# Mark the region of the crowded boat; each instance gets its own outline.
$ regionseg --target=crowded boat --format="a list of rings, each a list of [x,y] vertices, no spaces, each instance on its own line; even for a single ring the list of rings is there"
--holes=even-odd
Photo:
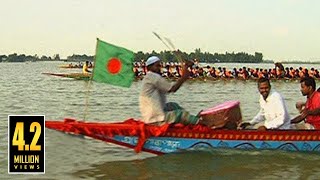
[[[80,62],[76,63],[71,63],[67,64],[59,65],[59,68],[83,68],[84,64],[83,62]],[[89,60],[88,68],[93,68],[93,63],[90,61]]]
[[[195,65],[190,68],[191,72],[190,78],[195,79],[204,79],[204,78],[213,80],[218,79],[238,79],[243,80],[264,78],[273,79],[278,79],[295,80],[300,79],[306,77],[312,77],[319,80],[320,78],[319,70],[313,67],[309,69],[301,66],[297,67],[285,67],[279,63],[275,63],[274,68],[270,68],[248,67],[245,66],[238,68],[235,67],[230,69],[225,67],[208,65],[203,65],[199,63],[195,63]],[[171,79],[176,79],[180,77],[182,72],[181,63],[175,62],[161,62],[162,69],[161,76]],[[135,62],[133,65],[133,69],[136,79],[142,79],[146,74],[147,70],[146,66],[144,62]]]

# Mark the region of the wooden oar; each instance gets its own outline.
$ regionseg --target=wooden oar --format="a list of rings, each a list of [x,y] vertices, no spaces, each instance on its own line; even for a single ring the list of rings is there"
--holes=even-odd
[[[165,41],[164,43],[164,41],[160,36],[160,35],[155,32],[152,33],[166,46],[170,51],[171,49]]]
[[[154,32],[153,33],[160,41],[161,39],[161,41],[173,54],[176,58],[177,58],[178,62],[182,63],[187,61],[189,60],[183,60],[179,53],[181,51],[177,50],[176,49],[174,45],[170,39],[166,37],[164,37],[162,38],[158,33]]]

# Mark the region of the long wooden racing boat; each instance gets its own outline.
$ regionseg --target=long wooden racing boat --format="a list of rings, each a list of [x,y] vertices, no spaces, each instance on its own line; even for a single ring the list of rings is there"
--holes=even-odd
[[[60,77],[71,78],[79,80],[88,80],[92,77],[91,76],[90,74],[78,73],[42,73],[42,74],[54,76]]]
[[[136,152],[144,151],[156,154],[161,154],[177,152],[183,150],[202,148],[227,148],[251,150],[259,150],[263,149],[276,150],[294,151],[313,152],[320,153],[320,130],[270,130],[266,131],[246,130],[214,130],[202,125],[190,125],[186,126],[179,124],[158,126],[148,125],[136,120],[130,119],[120,123],[83,122],[72,119],[66,119],[63,121],[46,121],[47,128],[78,135],[84,135],[96,139],[135,149]]]

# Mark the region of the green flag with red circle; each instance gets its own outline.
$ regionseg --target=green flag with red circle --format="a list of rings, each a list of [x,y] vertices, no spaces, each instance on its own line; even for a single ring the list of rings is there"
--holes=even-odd
[[[134,79],[133,65],[134,57],[134,53],[131,51],[121,47],[119,47],[97,39],[97,43],[95,61],[93,72],[93,80],[97,82],[107,83],[118,86],[126,87],[130,87]]]

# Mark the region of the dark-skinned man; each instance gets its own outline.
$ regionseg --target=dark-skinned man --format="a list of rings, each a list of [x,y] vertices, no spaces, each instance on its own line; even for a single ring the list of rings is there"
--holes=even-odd
[[[301,87],[300,92],[301,90],[302,95],[307,97],[307,101],[304,103],[297,103],[296,106],[300,113],[301,114],[290,121],[294,124],[302,122],[304,119],[305,123],[303,127],[297,126],[298,129],[320,129],[320,92],[316,90],[316,84],[315,80],[311,77],[306,77],[302,79],[301,78],[300,84],[301,82]]]
[[[240,124],[240,129],[244,129],[248,126],[250,125],[254,125],[264,121],[264,124],[258,127],[258,130],[277,129],[289,129],[290,127],[290,118],[284,99],[281,94],[280,94],[274,90],[271,90],[271,87],[269,79],[264,78],[260,78],[258,81],[258,89],[260,93],[260,100],[259,98],[260,109],[259,113],[249,122],[244,122]]]
[[[185,81],[189,78],[190,74],[188,68],[194,64],[191,62],[185,62],[182,68],[182,75],[177,81],[173,83],[161,76],[161,59],[155,56],[152,56],[147,59],[146,64],[148,71],[142,82],[142,87],[140,95],[139,100],[140,111],[142,116],[142,120],[146,123],[157,125],[161,125],[165,123],[173,123],[192,124],[196,124],[200,121],[198,116],[191,115],[177,104],[175,103],[167,103],[166,96],[169,93],[173,93],[177,91]]]

